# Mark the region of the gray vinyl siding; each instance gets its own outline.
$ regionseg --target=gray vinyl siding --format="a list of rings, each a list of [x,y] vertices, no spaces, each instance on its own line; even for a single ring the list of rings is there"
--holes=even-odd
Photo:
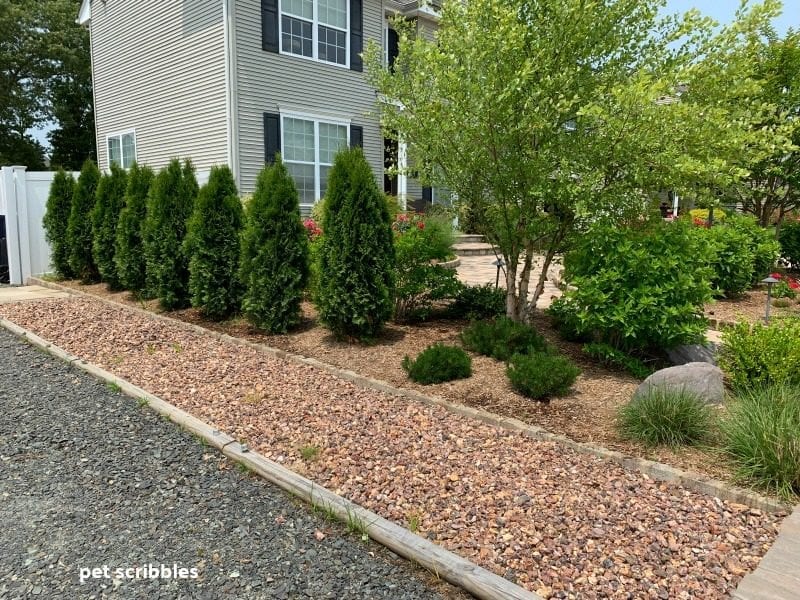
[[[92,4],[91,36],[97,129],[98,162],[101,168],[108,168],[106,136],[135,129],[137,161],[159,169],[173,157],[191,158],[200,172],[213,165],[227,163],[227,136],[224,35],[221,0],[184,0],[180,2],[159,0],[109,0],[105,2],[94,0]]]
[[[341,66],[321,63],[301,57],[262,51],[260,2],[250,1],[236,3],[235,29],[238,129],[238,144],[240,187],[243,192],[252,192],[257,175],[263,167],[265,159],[263,113],[300,112],[349,119],[352,125],[362,125],[364,150],[379,186],[383,187],[383,139],[377,117],[376,92],[366,81],[365,73],[353,71]],[[371,39],[383,47],[384,24],[382,3],[378,0],[364,0],[364,48]]]

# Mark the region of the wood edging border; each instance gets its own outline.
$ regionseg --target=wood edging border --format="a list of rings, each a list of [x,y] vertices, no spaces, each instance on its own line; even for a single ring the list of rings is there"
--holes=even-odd
[[[399,555],[415,563],[482,600],[543,600],[540,596],[523,588],[416,534],[276,463],[247,448],[232,437],[166,401],[97,366],[69,353],[8,319],[0,317],[0,327],[50,354],[107,383],[115,385],[125,394],[141,402],[215,448],[225,456],[249,469],[265,479],[316,508],[321,508],[345,523],[355,523],[372,539]]]
[[[95,299],[138,314],[173,324],[195,333],[238,345],[252,348],[271,356],[314,367],[362,387],[409,399],[431,406],[440,406],[452,413],[477,420],[502,429],[518,432],[534,440],[557,443],[568,447],[574,451],[614,462],[628,469],[638,471],[656,480],[679,485],[687,489],[724,500],[771,512],[786,512],[792,509],[791,505],[747,489],[737,487],[701,474],[676,468],[665,464],[632,456],[597,445],[585,442],[579,442],[511,417],[505,417],[480,409],[458,404],[437,396],[428,395],[412,390],[394,386],[387,382],[360,375],[352,371],[336,367],[313,358],[291,353],[259,343],[221,333],[187,322],[48,281],[31,277],[28,281],[37,285]]]

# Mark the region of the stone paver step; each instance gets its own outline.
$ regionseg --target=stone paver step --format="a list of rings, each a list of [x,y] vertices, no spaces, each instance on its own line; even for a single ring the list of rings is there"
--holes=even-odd
[[[453,250],[457,256],[495,256],[495,249],[491,244],[479,242],[468,242],[466,243],[457,243],[453,245]]]
[[[483,235],[477,234],[458,234],[456,237],[456,243],[480,243],[484,241]]]

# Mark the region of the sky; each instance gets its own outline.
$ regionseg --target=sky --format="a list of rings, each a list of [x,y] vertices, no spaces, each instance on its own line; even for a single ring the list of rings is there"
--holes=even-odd
[[[663,14],[684,13],[693,8],[697,8],[703,15],[711,17],[722,25],[732,22],[736,11],[740,5],[740,0],[667,0],[667,5]],[[783,14],[773,22],[778,32],[782,36],[790,26],[795,29],[800,28],[800,0],[783,0]]]

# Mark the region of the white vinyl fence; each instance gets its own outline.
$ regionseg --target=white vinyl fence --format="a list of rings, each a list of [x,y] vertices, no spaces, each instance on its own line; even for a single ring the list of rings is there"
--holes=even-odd
[[[50,248],[45,239],[42,221],[45,211],[47,199],[55,172],[27,172],[25,167],[14,166],[0,168],[0,214],[5,220],[8,268],[11,285],[22,285],[29,276],[50,272],[52,268],[50,260]]]

